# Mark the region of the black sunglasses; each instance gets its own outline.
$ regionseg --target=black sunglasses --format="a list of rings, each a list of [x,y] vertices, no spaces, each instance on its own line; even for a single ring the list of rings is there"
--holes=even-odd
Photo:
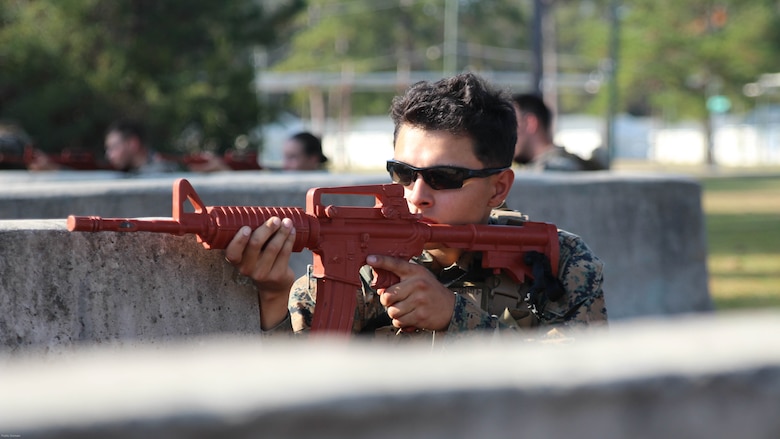
[[[416,179],[417,175],[421,175],[424,181],[434,190],[451,189],[461,188],[466,179],[475,178],[484,178],[501,172],[510,168],[507,167],[497,168],[489,168],[477,170],[451,166],[436,166],[424,168],[418,168],[396,160],[388,160],[386,167],[394,183],[398,183],[407,186],[413,183]]]

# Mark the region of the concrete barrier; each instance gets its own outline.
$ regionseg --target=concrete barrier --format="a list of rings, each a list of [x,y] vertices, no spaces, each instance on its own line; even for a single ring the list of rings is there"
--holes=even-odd
[[[64,220],[3,220],[0,228],[0,349],[16,351],[31,347],[55,348],[75,344],[104,343],[119,340],[153,341],[220,333],[257,333],[259,329],[259,309],[253,285],[229,266],[218,252],[207,252],[191,238],[152,234],[144,236],[125,234],[79,234],[67,232]]]
[[[387,183],[387,177],[382,175],[334,175],[316,172],[294,173],[237,172],[209,174],[166,174],[135,178],[118,178],[112,173],[99,173],[90,178],[91,173],[58,172],[47,176],[19,173],[4,176],[0,171],[0,219],[63,219],[70,215],[91,215],[121,217],[171,217],[172,184],[176,178],[187,178],[207,205],[234,205],[305,206],[305,193],[310,187]]]
[[[481,339],[440,348],[423,346],[347,343],[323,339],[275,344],[255,337],[200,339],[185,343],[103,346],[44,355],[0,356],[0,432],[5,437],[91,438],[190,437],[357,438],[510,438],[647,439],[730,438],[776,439],[780,433],[780,341],[766,335],[780,332],[779,314],[752,314],[748,315],[668,318],[660,321],[633,321],[613,324],[608,333],[584,334],[566,343],[546,344],[510,339]]]
[[[712,305],[708,290],[706,229],[701,202],[701,186],[692,179],[682,176],[599,172],[570,174],[546,174],[542,177],[522,176],[516,182],[508,202],[510,206],[529,214],[531,219],[555,223],[558,227],[580,235],[605,263],[605,293],[610,316],[617,319],[650,315],[658,315],[710,310]]]
[[[3,217],[51,218],[44,220],[0,220],[0,344],[4,349],[131,338],[142,340],[227,332],[257,331],[257,301],[250,283],[225,262],[220,251],[206,251],[190,236],[102,233],[69,233],[64,229],[67,214],[130,217],[171,216],[171,189],[174,175],[148,179],[59,180],[22,181],[6,184],[0,192],[0,207]],[[710,311],[712,307],[707,286],[706,245],[699,184],[682,177],[606,173],[552,174],[540,175],[519,174],[507,204],[530,215],[532,220],[551,222],[583,237],[606,265],[604,290],[612,321],[645,316]],[[209,176],[187,175],[206,205],[252,205],[303,206],[309,187],[385,183],[384,175],[359,175],[231,173]],[[292,265],[301,274],[312,257],[307,253],[294,254]],[[360,204],[354,200],[335,196],[333,204]]]

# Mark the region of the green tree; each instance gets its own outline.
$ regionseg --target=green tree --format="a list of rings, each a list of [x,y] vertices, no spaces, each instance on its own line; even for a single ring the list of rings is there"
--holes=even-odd
[[[299,14],[289,43],[279,50],[270,67],[276,72],[298,71],[331,72],[391,72],[409,70],[443,71],[445,34],[444,19],[448,0],[380,0],[368,1],[310,0],[307,9]],[[528,47],[528,9],[517,7],[517,2],[504,0],[460,0],[457,39],[459,43],[457,69],[525,70],[529,61],[528,53],[521,50]],[[394,92],[352,94],[354,114],[385,114]],[[294,94],[291,106],[305,109],[308,95],[303,91]]]
[[[260,109],[251,84],[254,77],[253,50],[272,42],[293,14],[303,6],[303,0],[280,0],[272,2],[245,0],[226,0],[219,2],[204,0],[20,0],[0,3],[0,71],[0,118],[19,121],[44,151],[56,151],[65,148],[100,149],[104,129],[113,118],[126,117],[144,120],[159,149],[170,150],[175,146],[223,150],[232,146],[239,135],[246,134],[258,123]],[[184,145],[182,133],[195,133],[194,144]]]
[[[775,71],[780,53],[780,16],[777,0],[693,0],[682,2],[671,0],[623,0],[618,2],[621,41],[618,59],[619,110],[639,115],[652,115],[672,119],[706,117],[706,97],[711,93],[725,94],[735,103],[735,108],[747,108],[749,102],[742,93],[743,84],[755,81],[760,74]],[[296,20],[296,31],[274,60],[272,68],[278,71],[323,71],[338,72],[345,68],[360,72],[393,71],[400,68],[437,71],[443,68],[444,18],[448,0],[378,0],[372,1],[312,0]],[[583,111],[604,115],[608,103],[610,8],[616,3],[612,0],[553,0],[548,2],[556,20],[557,69],[564,73],[591,73],[594,88],[560,95],[559,111]],[[529,72],[532,66],[530,56],[533,1],[493,0],[459,0],[459,68]],[[369,97],[354,97],[354,113],[383,113],[391,93]],[[297,94],[298,105],[307,98]]]
[[[706,97],[716,94],[728,96],[733,102],[747,105],[742,90],[745,84],[755,81],[760,74],[776,70],[780,55],[780,41],[777,29],[780,24],[776,2],[763,0],[692,0],[685,2],[662,0],[651,2],[632,0],[626,2],[622,24],[624,48],[621,54],[620,80],[623,107],[637,113],[661,115],[672,120],[694,117],[702,119],[707,117]]]

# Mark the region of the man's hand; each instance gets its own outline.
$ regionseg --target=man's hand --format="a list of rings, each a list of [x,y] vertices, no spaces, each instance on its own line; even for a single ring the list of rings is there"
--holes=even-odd
[[[232,170],[225,162],[222,158],[210,152],[203,152],[205,153],[198,154],[195,159],[188,163],[187,164],[188,169],[193,172],[201,172],[206,173],[213,172],[230,171]]]
[[[455,295],[445,287],[423,266],[400,259],[387,256],[373,255],[367,258],[367,263],[375,269],[388,271],[393,273],[401,279],[398,283],[380,291],[380,301],[387,309],[388,315],[392,320],[393,326],[405,330],[421,329],[430,330],[446,330],[450,324],[455,304]]]
[[[228,245],[225,251],[225,257],[232,264],[236,266],[241,274],[250,277],[257,286],[261,310],[261,325],[263,329],[270,329],[283,320],[287,314],[287,305],[290,289],[295,279],[295,275],[289,263],[295,237],[295,232],[291,219],[285,218],[271,217],[263,224],[253,231],[247,225],[241,228]]]

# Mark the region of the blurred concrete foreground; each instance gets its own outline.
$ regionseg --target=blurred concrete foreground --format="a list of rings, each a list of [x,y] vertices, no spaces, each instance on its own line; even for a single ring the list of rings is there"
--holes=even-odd
[[[550,344],[514,339],[478,339],[447,346],[385,345],[324,339],[276,343],[254,337],[196,338],[185,343],[109,345],[45,355],[24,355],[1,359],[0,433],[15,437],[89,438],[193,437],[354,438],[578,438],[582,439],[729,438],[774,439],[780,434],[780,342],[766,335],[780,332],[780,314],[751,315],[686,317],[614,323],[609,333],[580,334],[573,340]]]
[[[610,334],[589,334],[554,345],[507,340],[435,347],[373,346],[340,342],[278,345],[259,338],[258,304],[252,284],[225,262],[221,251],[203,249],[194,237],[144,233],[70,233],[64,221],[68,214],[113,217],[170,217],[173,174],[156,178],[84,180],[80,175],[4,177],[0,191],[0,373],[0,435],[49,433],[52,437],[189,437],[206,434],[224,437],[476,437],[517,437],[526,428],[531,437],[690,437],[697,430],[713,438],[739,431],[743,437],[778,437],[778,408],[780,380],[777,349],[753,341],[780,328],[775,316],[729,322],[714,318],[707,287],[706,250],[700,186],[686,177],[608,173],[519,175],[508,203],[538,221],[548,221],[583,237],[605,263],[605,292],[612,323]],[[303,206],[308,188],[385,183],[385,175],[360,175],[231,173],[187,176],[206,205]],[[374,204],[338,195],[324,202],[336,205]],[[294,254],[293,267],[301,274],[312,255]],[[672,319],[646,328],[639,322],[646,318]]]

